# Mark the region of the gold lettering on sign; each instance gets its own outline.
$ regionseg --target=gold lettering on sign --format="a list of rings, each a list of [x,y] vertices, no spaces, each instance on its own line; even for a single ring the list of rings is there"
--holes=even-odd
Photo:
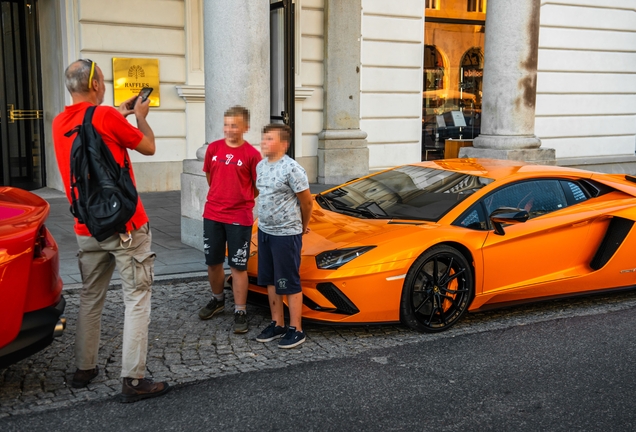
[[[149,87],[153,89],[149,97],[150,102],[150,106],[160,106],[159,60],[146,58],[113,58],[113,76],[114,98],[114,105],[118,106],[123,102],[138,94],[141,89]]]
[[[483,77],[483,70],[471,69],[466,69],[468,70],[464,70],[464,77]]]

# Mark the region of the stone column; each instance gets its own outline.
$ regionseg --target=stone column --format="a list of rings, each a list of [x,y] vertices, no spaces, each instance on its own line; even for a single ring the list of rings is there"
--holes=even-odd
[[[361,0],[325,0],[324,15],[325,28],[324,91],[324,110],[323,129],[318,136],[318,183],[327,184],[337,184],[364,175],[369,173],[369,153],[366,140],[367,134],[360,130],[360,73],[361,51]]]
[[[481,134],[475,139],[473,148],[465,147],[460,150],[460,157],[475,157],[529,161],[555,165],[555,149],[541,149],[541,140],[534,135],[540,9],[540,0],[498,0],[489,3],[486,16],[485,57],[483,91]]]
[[[250,129],[245,136],[246,140],[257,147],[260,143],[262,128],[269,123],[270,113],[270,81],[269,2],[241,0],[230,1],[204,1],[204,10],[205,125],[205,141],[210,142],[223,138],[223,113],[233,105],[242,105],[249,109],[251,114]],[[207,182],[202,167],[207,145],[203,145],[196,152],[197,159],[184,160],[181,181],[181,239],[183,243],[202,249],[202,214],[208,190]]]

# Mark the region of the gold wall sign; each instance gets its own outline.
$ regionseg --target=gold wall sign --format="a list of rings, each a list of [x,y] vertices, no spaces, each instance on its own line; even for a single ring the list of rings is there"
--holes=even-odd
[[[146,58],[113,58],[114,105],[117,106],[131,97],[137,95],[142,88],[147,87],[154,88],[150,96],[150,106],[160,106],[159,71],[159,60]]]

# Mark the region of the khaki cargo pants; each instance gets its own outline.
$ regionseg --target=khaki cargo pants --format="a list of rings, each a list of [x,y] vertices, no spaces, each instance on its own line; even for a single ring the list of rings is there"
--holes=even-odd
[[[77,325],[75,351],[77,368],[85,370],[94,368],[97,363],[100,340],[102,312],[112,274],[116,265],[121,278],[125,311],[122,356],[122,366],[121,377],[141,378],[145,376],[151,304],[151,285],[153,280],[155,253],[151,251],[151,234],[149,225],[146,224],[138,230],[132,232],[132,241],[123,243],[118,234],[100,243],[92,237],[77,235],[79,250],[78,258],[82,281],[82,287]]]

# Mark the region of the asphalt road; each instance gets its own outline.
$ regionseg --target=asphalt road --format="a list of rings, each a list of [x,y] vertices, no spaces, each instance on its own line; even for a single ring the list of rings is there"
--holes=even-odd
[[[374,349],[352,356],[226,376],[178,387],[164,397],[126,405],[109,400],[75,405],[71,408],[0,419],[2,432],[32,430],[62,431],[73,430],[126,431],[149,430],[225,430],[389,431],[394,430],[447,431],[627,431],[636,430],[636,309],[630,309],[557,319],[476,333],[444,337],[387,348]]]

